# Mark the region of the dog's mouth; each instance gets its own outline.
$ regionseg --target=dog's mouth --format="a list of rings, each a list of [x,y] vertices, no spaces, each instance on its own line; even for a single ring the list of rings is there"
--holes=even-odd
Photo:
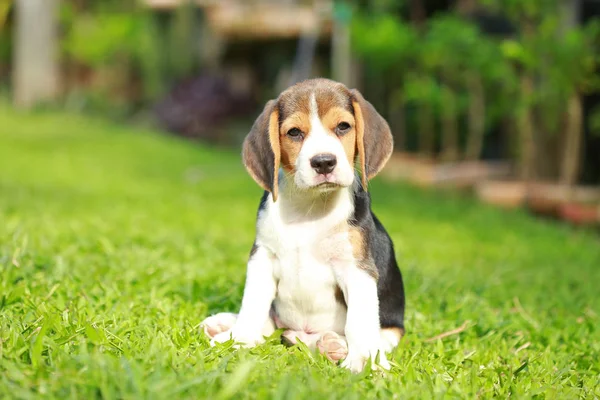
[[[323,188],[331,188],[340,187],[341,185],[335,182],[331,182],[328,181],[324,182],[323,182],[316,185],[316,187]]]
[[[339,183],[335,182],[326,181],[318,184],[317,187],[334,187],[341,186]]]
[[[342,187],[339,183],[326,181],[318,184],[312,187],[322,192],[328,192],[336,190]]]
[[[348,186],[348,184],[342,180],[339,179],[339,177],[332,173],[332,174],[323,175],[323,174],[318,175],[305,180],[303,179],[296,179],[297,183],[299,187],[305,190],[310,190],[316,192],[325,193],[334,191]]]

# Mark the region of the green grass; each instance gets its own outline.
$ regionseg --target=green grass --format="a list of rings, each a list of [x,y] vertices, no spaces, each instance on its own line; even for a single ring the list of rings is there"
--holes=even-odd
[[[121,398],[125,399],[326,398],[352,399],[373,398],[592,398],[600,396],[599,376],[600,370],[600,239],[594,234],[535,219],[520,212],[499,211],[458,195],[434,193],[375,180],[371,187],[376,211],[394,240],[407,287],[407,335],[393,356],[394,367],[388,375],[356,376],[301,348],[285,348],[274,339],[255,349],[235,351],[226,346],[211,349],[197,326],[208,313],[237,310],[243,288],[245,264],[254,236],[254,218],[261,191],[244,172],[237,153],[207,148],[158,134],[112,125],[104,121],[54,114],[19,115],[5,108],[0,111],[0,398]],[[467,323],[465,331],[430,343],[427,339]]]

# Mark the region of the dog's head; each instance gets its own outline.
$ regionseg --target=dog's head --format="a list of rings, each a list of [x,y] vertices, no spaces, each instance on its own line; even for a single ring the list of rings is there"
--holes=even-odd
[[[264,189],[271,192],[275,202],[278,194],[278,172],[281,166],[298,189],[325,192],[352,185],[354,178],[354,165],[358,157],[363,186],[366,190],[368,180],[374,177],[383,167],[392,153],[393,141],[389,126],[368,101],[356,90],[350,90],[340,83],[325,79],[312,79],[297,84],[287,89],[275,100],[270,100],[254,124],[243,145],[243,162],[253,179]]]

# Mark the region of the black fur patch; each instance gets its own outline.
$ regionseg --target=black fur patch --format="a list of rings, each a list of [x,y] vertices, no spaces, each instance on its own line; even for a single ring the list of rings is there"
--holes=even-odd
[[[364,191],[359,179],[357,177],[354,189],[354,212],[348,223],[361,229],[365,237],[367,249],[376,266],[378,273],[377,286],[378,290],[380,322],[382,328],[398,327],[404,330],[405,297],[402,276],[397,264],[393,244],[391,239],[383,226],[371,210],[369,193]]]

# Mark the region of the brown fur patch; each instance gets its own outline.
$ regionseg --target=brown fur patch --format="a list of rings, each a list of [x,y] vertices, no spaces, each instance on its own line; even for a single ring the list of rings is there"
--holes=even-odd
[[[388,124],[368,101],[356,90],[352,90],[352,94],[353,98],[352,103],[356,120],[357,142],[357,148],[359,155],[363,185],[366,191],[367,180],[373,178],[385,166],[393,151],[393,138]]]
[[[404,328],[396,327],[389,327],[385,328],[382,328],[381,331],[385,331],[390,332],[395,335],[398,339],[400,341],[405,334],[405,330]]]
[[[274,155],[273,172],[273,182],[272,193],[273,201],[276,201],[278,196],[278,180],[280,163],[281,157],[281,153],[279,133],[279,116],[278,111],[276,108],[271,114],[269,120],[269,139],[272,149]]]
[[[348,161],[352,167],[354,163],[356,144],[356,132],[354,128],[355,122],[353,114],[342,107],[336,106],[330,109],[327,113],[320,118],[323,125],[331,135],[338,136],[335,132],[336,127],[341,123],[344,122],[348,123],[351,127],[349,131],[339,138],[342,144],[348,160]]]
[[[278,124],[278,111],[275,101],[271,100],[265,106],[263,111],[255,121],[250,132],[244,141],[242,154],[245,167],[254,180],[264,189],[272,192],[274,200],[277,196],[277,171],[279,170],[280,154],[280,150],[278,133],[279,129]]]
[[[349,163],[352,168],[356,167],[355,166],[356,140],[356,134],[354,130],[348,133],[341,138],[341,141]]]
[[[364,270],[365,272],[376,280],[378,280],[379,276],[377,268],[373,260],[369,258],[369,259],[366,260],[357,264],[358,268]]]
[[[350,226],[348,233],[349,238],[353,251],[353,255],[356,260],[361,261],[366,259],[366,251],[364,238],[362,232],[359,228]]]
[[[295,171],[295,164],[301,149],[302,143],[293,141],[288,138],[282,138],[281,149],[281,164],[286,172],[291,173]]]
[[[315,91],[315,98],[317,102],[318,112],[319,117],[322,119],[333,109],[337,108],[348,111],[350,114],[352,110],[350,100],[351,96],[347,89],[342,85],[337,86],[320,88],[319,86]]]
[[[305,135],[309,133],[311,128],[309,119],[309,115],[310,114],[298,111],[285,118],[281,123],[280,131],[280,135],[285,135],[289,130],[293,128],[297,128],[302,131]]]
[[[367,181],[368,181],[366,169],[365,140],[364,138],[365,134],[364,121],[361,110],[360,106],[357,102],[353,102],[353,106],[355,110],[355,115],[356,123],[355,127],[356,131],[356,145],[359,158],[359,165],[361,172],[362,183],[364,190],[367,190]]]
[[[362,231],[358,227],[350,226],[348,233],[349,238],[353,251],[353,257],[357,262],[357,266],[376,279],[378,279],[378,273],[376,265],[368,253],[364,236]]]
[[[339,286],[337,286],[336,285],[334,294],[337,302],[346,306],[346,301],[343,292]]]
[[[300,88],[295,85],[283,92],[282,93],[279,98],[279,108],[282,122],[295,113],[301,113],[308,116],[310,112],[310,96],[311,92],[310,88]]]
[[[288,172],[294,172],[295,164],[303,142],[299,140],[295,140],[287,135],[287,132],[293,128],[296,128],[302,131],[306,138],[310,131],[310,126],[309,115],[301,111],[293,113],[283,120],[279,133],[280,137],[281,157],[281,166]]]
[[[340,107],[352,112],[352,106],[350,101],[351,93],[343,84],[325,79],[312,79],[306,81],[300,82],[285,90],[279,97],[279,109],[282,120],[296,112],[300,112],[308,115],[310,112],[310,97],[314,92],[318,107],[318,113],[321,118],[333,107]]]

